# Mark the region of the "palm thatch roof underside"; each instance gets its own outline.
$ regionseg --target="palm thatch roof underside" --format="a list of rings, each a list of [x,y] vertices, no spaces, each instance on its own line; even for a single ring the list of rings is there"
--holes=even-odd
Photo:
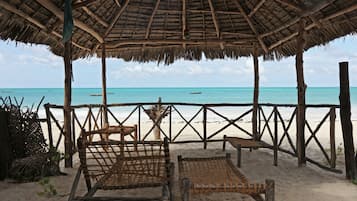
[[[162,61],[168,64],[180,58],[200,60],[203,54],[210,59],[230,57],[235,58],[252,55],[253,51],[270,59],[294,55],[296,51],[296,38],[298,34],[299,23],[303,20],[306,24],[305,31],[306,49],[318,45],[324,44],[336,38],[350,34],[355,34],[357,29],[357,0],[73,0],[73,14],[75,27],[73,33],[72,40],[73,48],[72,53],[74,59],[95,55],[101,56],[103,43],[105,43],[106,57],[115,57],[143,62],[152,61]],[[4,40],[13,40],[27,43],[44,44],[48,45],[51,51],[57,55],[63,55],[64,47],[62,40],[63,14],[64,0],[0,0],[0,37]]]

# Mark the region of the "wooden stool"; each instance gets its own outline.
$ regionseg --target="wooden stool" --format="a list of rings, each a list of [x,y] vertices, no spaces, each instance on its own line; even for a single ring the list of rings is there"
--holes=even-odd
[[[225,151],[226,145],[226,141],[228,141],[231,145],[237,149],[237,167],[241,167],[241,149],[244,148],[249,148],[250,150],[254,149],[265,148],[273,149],[274,153],[274,166],[277,166],[277,146],[267,144],[267,143],[263,141],[259,141],[252,139],[247,139],[235,137],[228,137],[225,135],[224,134],[223,147],[223,151]]]

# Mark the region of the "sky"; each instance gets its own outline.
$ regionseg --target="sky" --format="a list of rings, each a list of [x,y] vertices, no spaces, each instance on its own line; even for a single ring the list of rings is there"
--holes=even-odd
[[[253,86],[253,58],[241,58],[237,60],[228,59],[220,60],[186,61],[180,60],[168,66],[162,64],[150,63],[125,62],[120,59],[107,59],[107,86],[111,88],[120,87],[249,87]],[[63,88],[64,82],[64,66],[62,58],[54,55],[48,50],[46,46],[18,44],[10,41],[0,41],[0,88]],[[304,69],[306,84],[311,87],[330,87],[339,86],[339,62],[348,60],[350,69],[350,86],[357,86],[357,35],[337,39],[326,45],[313,48],[304,53]],[[260,73],[260,87],[296,87],[295,57],[290,57],[277,61],[264,61],[259,57]],[[101,88],[101,60],[96,58],[76,60],[73,64],[74,79],[72,86],[78,88]]]

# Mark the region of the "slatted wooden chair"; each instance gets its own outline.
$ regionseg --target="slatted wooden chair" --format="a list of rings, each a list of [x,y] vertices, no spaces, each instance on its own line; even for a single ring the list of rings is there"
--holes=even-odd
[[[274,180],[266,180],[265,184],[249,183],[247,178],[234,166],[230,159],[230,154],[227,153],[226,157],[198,158],[183,158],[178,155],[178,164],[181,195],[183,201],[188,201],[191,194],[197,194],[219,192],[235,192],[249,195],[258,201],[264,200],[267,201],[274,201]],[[264,199],[260,194],[265,194]]]
[[[72,186],[68,201],[81,200],[168,200],[172,200],[171,191],[173,172],[173,165],[170,161],[168,140],[160,141],[143,142],[110,140],[106,141],[101,140],[97,141],[89,141],[89,134],[84,132],[78,140],[78,145],[80,162],[80,166]],[[110,196],[104,197],[94,196],[98,190],[115,190],[141,188],[147,187],[162,187],[162,195],[155,198],[149,198],[141,197],[129,198],[120,196],[116,197]],[[77,187],[82,173],[84,176],[85,182],[88,190],[86,194],[82,196],[76,196]]]

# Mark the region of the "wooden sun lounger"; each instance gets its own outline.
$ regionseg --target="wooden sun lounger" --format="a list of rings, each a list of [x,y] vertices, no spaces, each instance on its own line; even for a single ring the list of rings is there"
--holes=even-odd
[[[183,201],[188,201],[191,194],[209,193],[216,192],[235,192],[249,195],[258,201],[264,200],[267,201],[274,201],[274,180],[266,180],[265,184],[249,183],[247,179],[233,164],[230,159],[230,154],[227,154],[226,157],[198,158],[183,158],[178,155],[178,164],[181,195]],[[265,200],[260,194],[264,194]]]
[[[173,165],[170,161],[168,142],[167,138],[163,141],[130,142],[109,140],[110,141],[89,141],[87,136],[78,138],[78,143],[80,162],[80,167],[74,180],[68,201],[81,200],[99,200],[103,201],[114,200],[172,200],[171,190],[173,173]],[[130,198],[120,196],[114,197],[98,197],[94,194],[99,190],[114,190],[140,188],[145,188],[147,187],[162,187],[162,195],[155,198],[138,197]],[[82,173],[88,190],[84,196],[76,196],[77,187]]]

